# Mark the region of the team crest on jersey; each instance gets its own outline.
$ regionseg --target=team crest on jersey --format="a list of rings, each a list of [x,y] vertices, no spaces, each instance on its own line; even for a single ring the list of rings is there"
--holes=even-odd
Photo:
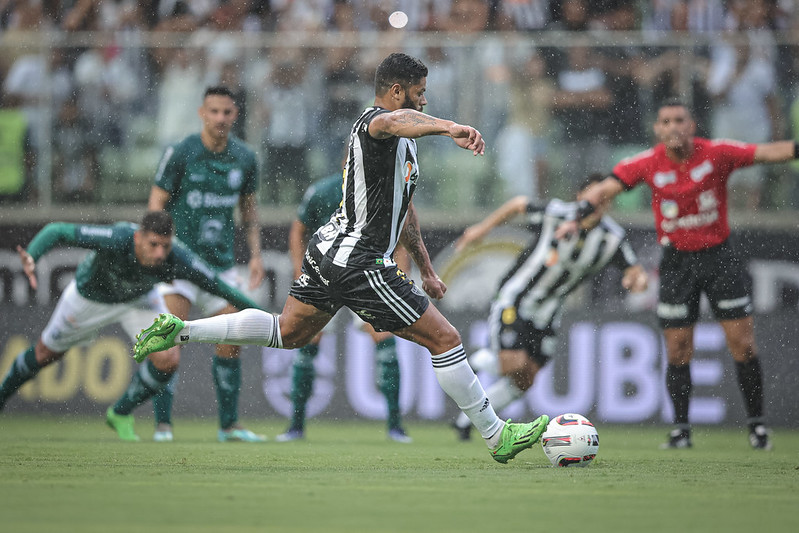
[[[243,173],[241,169],[236,168],[231,170],[228,175],[228,184],[230,188],[236,190],[240,188],[242,184],[243,180]]]
[[[517,318],[517,313],[515,307],[508,307],[503,309],[501,317],[502,322],[507,325],[511,324],[515,322]]]
[[[678,217],[679,212],[679,208],[677,202],[670,200],[663,200],[660,205],[661,214],[662,214],[664,218],[670,219]]]
[[[199,209],[203,204],[203,193],[198,190],[190,190],[186,195],[186,202],[189,207],[193,209]]]

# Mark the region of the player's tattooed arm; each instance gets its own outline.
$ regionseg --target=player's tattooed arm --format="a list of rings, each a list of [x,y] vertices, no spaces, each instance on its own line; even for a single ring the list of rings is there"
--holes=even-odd
[[[408,205],[408,211],[406,219],[406,223],[400,238],[400,242],[406,249],[409,253],[419,269],[422,280],[422,288],[430,297],[438,299],[444,296],[447,288],[443,281],[438,277],[434,270],[427,250],[422,239],[418,217],[412,202]]]

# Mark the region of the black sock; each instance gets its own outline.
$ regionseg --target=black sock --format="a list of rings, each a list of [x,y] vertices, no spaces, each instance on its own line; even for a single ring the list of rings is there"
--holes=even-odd
[[[118,400],[114,406],[114,413],[122,415],[129,415],[134,409],[159,392],[168,382],[174,372],[166,372],[158,370],[149,359],[139,367],[132,377],[129,385],[122,397]]]
[[[692,385],[690,370],[690,364],[676,366],[668,363],[666,371],[666,386],[673,404],[674,412],[674,420],[677,425],[687,425],[690,400]]]
[[[735,362],[739,385],[744,399],[746,412],[750,426],[762,423],[764,396],[763,391],[762,372],[759,358],[754,357],[747,362]]]
[[[4,406],[5,402],[23,385],[38,374],[40,367],[35,357],[35,347],[31,346],[16,357],[14,361],[11,365],[0,387],[0,410]]]

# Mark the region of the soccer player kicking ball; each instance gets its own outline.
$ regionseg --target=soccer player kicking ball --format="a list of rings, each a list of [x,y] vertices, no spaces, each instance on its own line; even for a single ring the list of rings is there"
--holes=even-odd
[[[301,276],[293,282],[281,315],[252,310],[185,322],[172,315],[163,313],[139,337],[134,350],[136,360],[142,360],[150,353],[190,342],[252,344],[289,349],[307,345],[343,305],[349,308],[379,331],[389,331],[428,349],[439,385],[469,418],[485,440],[493,459],[504,464],[538,441],[550,418],[544,414],[531,423],[502,422],[497,416],[478,379],[467,362],[460,335],[416,285],[397,268],[392,253],[400,241],[419,267],[424,293],[438,300],[447,289],[434,270],[421,236],[412,198],[419,178],[416,138],[432,135],[447,135],[460,147],[482,156],[486,146],[478,129],[424,114],[427,67],[419,60],[398,52],[385,58],[376,70],[374,105],[365,110],[351,129],[341,205],[332,219],[313,234],[305,253]]]

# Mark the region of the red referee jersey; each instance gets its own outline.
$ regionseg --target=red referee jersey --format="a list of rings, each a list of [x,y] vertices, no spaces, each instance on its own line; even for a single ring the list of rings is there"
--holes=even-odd
[[[727,181],[733,170],[753,164],[756,145],[727,140],[710,140],[695,137],[693,153],[686,162],[673,162],[666,154],[665,146],[661,144],[618,163],[613,170],[613,174],[629,189],[645,181],[652,190],[652,205],[659,242],[663,245],[671,245],[681,251],[697,251],[718,245],[725,241],[730,233],[727,209]]]

